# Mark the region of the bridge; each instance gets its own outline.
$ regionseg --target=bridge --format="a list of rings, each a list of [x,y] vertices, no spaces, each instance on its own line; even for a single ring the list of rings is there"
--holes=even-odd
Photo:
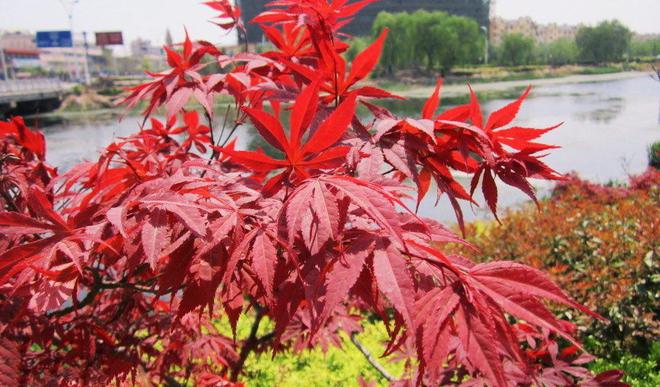
[[[63,84],[57,78],[43,78],[39,79],[13,80],[4,80],[0,81],[0,116],[25,115],[52,111],[56,109],[60,106],[64,92]]]

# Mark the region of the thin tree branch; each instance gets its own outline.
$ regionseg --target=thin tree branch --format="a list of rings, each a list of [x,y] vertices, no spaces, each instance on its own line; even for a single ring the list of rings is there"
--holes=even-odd
[[[257,346],[263,338],[257,338],[257,333],[261,322],[265,314],[264,309],[258,306],[255,306],[256,315],[250,333],[241,350],[238,361],[233,365],[231,373],[231,381],[235,382],[243,368],[248,356]]]
[[[206,118],[210,133],[210,135],[211,143],[214,144],[215,142],[214,131],[214,127],[212,118],[208,111],[204,110],[205,115],[205,119]]]
[[[375,358],[366,347],[363,346],[361,342],[357,339],[357,335],[354,331],[350,336],[351,341],[356,347],[364,356],[369,363],[384,377],[387,381],[392,382],[396,380]]]

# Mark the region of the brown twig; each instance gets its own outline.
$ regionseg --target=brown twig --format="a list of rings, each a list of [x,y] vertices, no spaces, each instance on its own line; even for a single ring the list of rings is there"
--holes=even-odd
[[[250,333],[241,350],[237,362],[233,366],[231,372],[231,381],[235,382],[240,374],[249,355],[267,335],[261,338],[257,338],[258,329],[262,320],[265,315],[265,310],[261,307],[255,304],[255,310],[256,312],[255,319],[252,325]]]
[[[356,347],[364,356],[366,359],[387,381],[392,382],[396,380],[375,358],[366,347],[363,346],[361,342],[357,339],[357,335],[354,331],[350,336],[351,341]]]

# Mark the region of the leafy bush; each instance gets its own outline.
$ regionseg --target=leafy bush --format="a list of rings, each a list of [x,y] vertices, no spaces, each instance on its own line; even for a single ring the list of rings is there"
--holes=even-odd
[[[652,144],[648,149],[648,158],[649,166],[654,167],[652,168],[660,169],[660,141],[657,141]]]
[[[616,62],[621,60],[624,55],[628,54],[632,37],[632,33],[627,27],[616,20],[604,21],[593,27],[589,26],[584,26],[579,29],[576,35],[575,41],[579,51],[579,56],[582,61],[594,63]]]
[[[549,199],[542,202],[541,211],[531,208],[509,212],[501,225],[468,226],[469,240],[481,249],[480,260],[488,260],[494,257],[503,257],[525,263],[546,271],[573,296],[609,319],[610,323],[596,322],[589,324],[583,335],[596,353],[605,356],[626,352],[644,357],[660,333],[657,311],[657,306],[660,295],[660,273],[657,262],[659,242],[657,209],[660,201],[660,172],[649,170],[646,174],[632,178],[629,187],[605,186],[588,183],[573,177],[559,185]],[[566,312],[567,317],[576,319],[570,312]]]
[[[512,66],[528,65],[534,61],[535,45],[536,44],[533,38],[527,37],[519,33],[511,33],[504,36],[500,45],[495,48],[498,64]]]
[[[578,51],[574,40],[566,38],[561,38],[551,42],[546,45],[547,52],[547,56],[544,62],[553,65],[564,65],[574,63],[577,61]]]
[[[660,371],[659,367],[660,361],[660,342],[657,341],[652,344],[648,358],[643,358],[628,354],[624,354],[621,356],[615,356],[615,360],[597,359],[589,368],[596,372],[600,372],[614,368],[620,369],[625,372],[624,381],[635,387],[651,387],[660,385]]]
[[[660,53],[660,38],[641,39],[633,37],[633,39],[631,42],[630,52],[633,58],[651,58],[655,59]]]
[[[252,353],[246,361],[246,370],[245,381],[251,386],[329,386],[354,385],[360,376],[367,381],[375,381],[383,385],[388,380],[369,364],[364,355],[352,342],[346,333],[342,333],[336,345],[306,349],[300,351],[286,350],[274,357],[269,353]],[[394,362],[398,359],[393,354],[384,358],[379,357],[385,351],[388,338],[386,326],[380,321],[372,321],[368,319],[364,323],[364,329],[355,335],[358,342],[374,356],[390,375],[401,376],[404,370],[404,362]],[[237,326],[237,336],[241,339],[246,339],[250,332],[252,317],[248,314],[242,314]],[[231,326],[226,318],[215,322],[221,332],[231,335]],[[265,321],[258,334],[267,334],[273,327],[273,321]]]

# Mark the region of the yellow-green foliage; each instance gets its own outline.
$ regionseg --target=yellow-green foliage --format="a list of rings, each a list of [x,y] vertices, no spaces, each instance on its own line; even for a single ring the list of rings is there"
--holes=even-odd
[[[368,362],[364,356],[353,344],[348,336],[343,334],[343,343],[342,348],[330,347],[325,354],[320,348],[296,353],[289,350],[279,353],[273,358],[272,353],[251,354],[245,365],[246,375],[242,379],[249,386],[314,387],[343,386],[357,385],[360,376],[367,381],[374,381],[383,386],[387,385],[386,381]],[[357,336],[359,340],[391,375],[398,377],[403,374],[403,364],[390,362],[391,358],[379,358],[385,348],[384,343],[388,337],[382,321],[369,322],[366,318],[363,323],[364,331]],[[242,340],[248,336],[252,322],[252,316],[242,315],[239,321],[237,329],[237,337]],[[258,337],[265,335],[273,329],[272,322],[264,320],[260,327]],[[219,321],[216,325],[223,333],[230,334],[228,321]]]

